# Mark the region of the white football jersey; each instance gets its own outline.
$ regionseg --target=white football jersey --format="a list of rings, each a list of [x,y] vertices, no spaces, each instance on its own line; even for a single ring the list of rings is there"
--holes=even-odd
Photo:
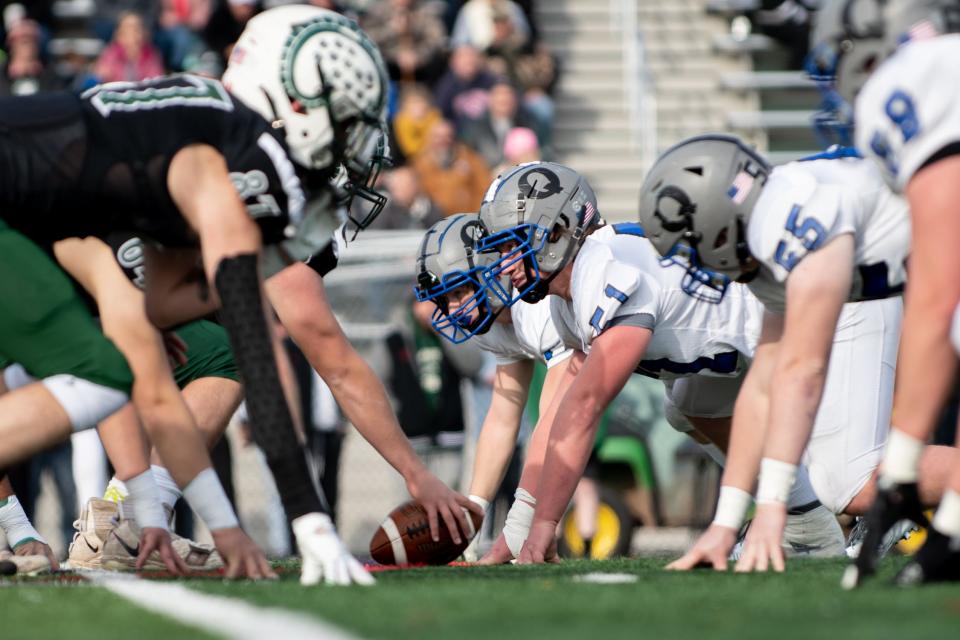
[[[948,146],[960,143],[960,34],[951,34],[907,43],[874,72],[856,99],[856,143],[861,152],[873,158],[881,168],[885,178],[896,191],[901,192],[912,177],[933,156]]]
[[[744,285],[732,284],[720,304],[714,304],[697,300],[681,290],[685,269],[676,263],[666,266],[637,223],[620,223],[601,228],[586,239],[575,260],[571,278],[571,306],[583,350],[587,351],[592,341],[606,329],[621,323],[649,328],[654,333],[636,372],[665,379],[694,375],[738,376],[749,364],[755,349],[761,322],[762,306]]]
[[[479,347],[494,355],[499,366],[530,359],[540,360],[549,368],[569,358],[579,343],[571,329],[572,324],[566,317],[568,312],[565,302],[556,296],[551,295],[535,305],[520,301],[511,308],[511,323],[495,322],[487,333],[476,336]]]
[[[885,298],[902,293],[906,276],[905,263],[909,251],[910,233],[908,208],[904,200],[890,191],[873,162],[857,158],[838,158],[795,162],[775,168],[757,201],[749,220],[747,235],[750,252],[761,265],[760,273],[748,286],[770,311],[782,314],[785,310],[785,283],[792,269],[807,255],[839,235],[853,233],[855,243],[855,271],[849,301]]]

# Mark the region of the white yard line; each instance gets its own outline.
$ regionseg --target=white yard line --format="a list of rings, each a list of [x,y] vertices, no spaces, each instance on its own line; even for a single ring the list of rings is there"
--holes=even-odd
[[[356,636],[310,616],[275,608],[259,607],[237,599],[197,592],[175,583],[143,580],[130,575],[107,572],[82,572],[85,578],[143,608],[176,621],[231,640],[261,640],[272,637],[296,640],[358,640]]]

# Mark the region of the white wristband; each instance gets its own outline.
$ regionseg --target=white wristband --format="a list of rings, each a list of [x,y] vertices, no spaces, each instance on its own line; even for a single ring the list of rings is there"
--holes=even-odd
[[[151,470],[147,470],[138,475],[125,481],[127,495],[121,505],[124,516],[129,512],[139,528],[159,528],[164,530],[168,529],[166,514],[160,501],[157,485]]]
[[[4,532],[9,546],[14,549],[20,545],[34,540],[47,545],[46,540],[39,534],[30,521],[18,499],[15,495],[11,495],[5,500],[0,500],[0,527]]]
[[[475,503],[481,507],[484,512],[489,508],[490,501],[483,498],[474,494],[470,494],[468,497],[469,500]]]
[[[713,524],[739,530],[743,523],[753,499],[750,493],[741,489],[730,486],[721,486]]]
[[[757,504],[763,504],[780,503],[785,505],[788,501],[791,489],[795,481],[797,472],[797,465],[770,458],[763,458],[761,462],[760,477],[757,492]]]
[[[211,531],[238,527],[239,523],[234,511],[218,478],[212,468],[208,467],[199,473],[183,490],[183,496],[191,507],[204,522]]]

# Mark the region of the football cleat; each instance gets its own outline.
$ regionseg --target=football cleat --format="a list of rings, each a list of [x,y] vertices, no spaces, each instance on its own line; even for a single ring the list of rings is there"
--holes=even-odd
[[[108,500],[91,498],[82,509],[80,518],[72,523],[76,530],[69,548],[67,565],[73,569],[100,569],[103,547],[104,543],[107,539],[111,530],[116,526],[117,520],[118,508],[116,503]]]
[[[906,520],[922,526],[929,526],[920,501],[916,483],[895,484],[887,489],[878,489],[877,497],[863,520],[866,529],[859,552],[853,564],[848,567],[842,579],[842,586],[848,590],[857,586],[865,579],[876,572],[876,565],[884,550],[888,551],[903,535],[904,531],[893,532],[893,541],[888,545],[891,529],[902,526],[901,521]]]
[[[31,576],[50,571],[51,569],[51,564],[48,558],[44,555],[16,555],[8,551],[0,551],[0,575],[20,575]]]
[[[916,524],[909,520],[902,520],[894,524],[883,537],[878,548],[877,555],[878,559],[884,558],[900,542],[913,539],[913,534],[920,530]],[[858,517],[847,539],[846,548],[847,558],[854,559],[858,557],[867,533],[866,518]]]
[[[914,586],[927,583],[942,582],[960,582],[960,537],[953,537],[947,536],[931,528],[926,542],[911,562],[901,569],[893,581],[900,586]]]
[[[137,571],[136,565],[139,553],[140,530],[132,520],[124,519],[110,531],[102,550],[102,568],[116,571]],[[222,559],[212,546],[198,543],[171,533],[173,549],[186,563],[190,571],[211,571],[224,567]],[[140,571],[168,570],[157,551],[153,551]]]

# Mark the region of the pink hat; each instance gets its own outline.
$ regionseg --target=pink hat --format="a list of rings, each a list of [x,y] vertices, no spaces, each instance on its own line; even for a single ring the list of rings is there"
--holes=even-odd
[[[523,127],[515,127],[508,132],[504,141],[504,155],[506,159],[515,158],[520,157],[539,152],[539,144],[536,135],[531,129]]]

